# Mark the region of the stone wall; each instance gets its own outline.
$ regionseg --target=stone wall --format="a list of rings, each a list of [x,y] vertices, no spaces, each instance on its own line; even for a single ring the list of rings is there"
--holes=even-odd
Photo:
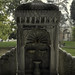
[[[0,75],[16,75],[16,48],[12,48],[10,51],[0,57]]]
[[[11,49],[9,52],[8,52],[2,56],[0,58],[0,75],[16,75],[16,48]],[[59,51],[59,75],[75,75],[75,57],[71,56],[72,55],[68,53],[60,48]]]
[[[74,57],[70,55],[72,54],[68,53],[60,48],[59,53],[59,75],[75,75],[75,57]]]

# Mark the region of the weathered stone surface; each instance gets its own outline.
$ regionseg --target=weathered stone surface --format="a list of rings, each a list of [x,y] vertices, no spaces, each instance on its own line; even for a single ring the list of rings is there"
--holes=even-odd
[[[61,49],[59,51],[59,75],[74,75],[75,73],[75,57],[72,57],[71,54],[70,54],[65,51]]]
[[[16,49],[12,49],[10,50],[12,51],[8,52],[2,56],[1,55],[0,62],[0,75],[16,75],[16,51],[15,53]]]
[[[61,14],[58,7],[52,4],[46,4],[40,1],[33,1],[33,2],[21,5],[16,9],[15,17],[17,22],[18,29],[17,30],[17,54],[18,70],[18,75],[34,75],[32,74],[41,75],[54,75],[58,74],[58,53],[59,55],[58,46],[58,38],[59,24],[58,26],[60,19],[60,14]],[[38,62],[40,62],[40,64],[35,64]],[[36,63],[34,63],[35,61]]]
[[[73,57],[72,62],[72,74],[70,75],[74,75],[75,73],[75,57]]]

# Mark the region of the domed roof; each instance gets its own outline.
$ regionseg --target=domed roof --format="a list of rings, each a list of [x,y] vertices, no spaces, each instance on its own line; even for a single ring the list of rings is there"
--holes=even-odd
[[[16,10],[57,10],[58,12],[59,8],[56,6],[57,5],[44,3],[40,1],[35,0],[37,1],[29,2],[31,3],[22,4],[19,6],[18,6]]]

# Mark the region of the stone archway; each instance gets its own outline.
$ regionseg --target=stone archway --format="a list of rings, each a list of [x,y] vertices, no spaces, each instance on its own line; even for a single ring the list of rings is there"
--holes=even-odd
[[[70,31],[67,29],[66,28],[63,32],[63,40],[65,41],[69,41],[70,39]]]

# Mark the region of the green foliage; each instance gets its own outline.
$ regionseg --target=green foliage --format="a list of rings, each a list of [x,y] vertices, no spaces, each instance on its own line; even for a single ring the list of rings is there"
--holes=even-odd
[[[14,13],[15,9],[20,3],[21,0],[1,0],[1,2],[3,6],[4,10],[5,8],[7,13],[9,15],[11,15],[11,13]]]
[[[73,0],[71,7],[71,17],[75,22],[75,0]]]
[[[0,37],[1,39],[6,40],[9,36],[12,31],[10,21],[8,18],[8,16],[3,8],[2,9],[0,15]]]
[[[14,22],[9,20],[8,18],[10,14],[7,13],[8,9],[7,5],[5,4],[7,3],[11,4],[9,3],[13,0],[0,0],[0,38],[4,40],[6,40],[9,36],[12,31],[12,27],[13,28],[15,27],[11,25],[14,25]]]
[[[73,27],[72,31],[73,41],[75,41],[75,27]]]
[[[11,16],[14,17],[14,12],[17,7],[20,3],[21,0],[0,0],[0,38],[4,39],[5,41],[7,39],[12,32],[13,27],[16,31],[16,24],[14,18],[12,21],[7,18]]]
[[[9,36],[12,31],[11,32],[11,28],[9,24],[3,24],[1,21],[0,24],[0,38],[4,40],[6,40]]]

